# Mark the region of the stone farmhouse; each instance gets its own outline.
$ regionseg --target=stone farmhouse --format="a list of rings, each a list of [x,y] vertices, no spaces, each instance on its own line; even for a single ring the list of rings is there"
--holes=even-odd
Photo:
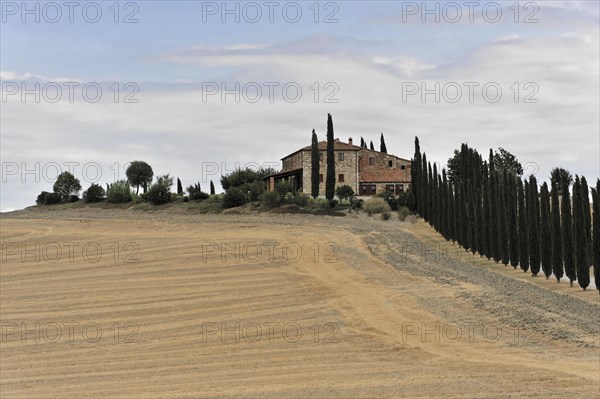
[[[359,196],[373,196],[386,190],[397,194],[410,188],[411,174],[411,161],[389,154],[353,145],[352,138],[346,143],[335,138],[334,146],[335,160],[336,188],[341,185],[349,185]],[[266,177],[267,189],[272,191],[278,182],[284,180],[291,181],[295,190],[310,195],[311,191],[311,146],[310,145],[294,152],[282,159],[282,172]],[[319,195],[325,195],[325,183],[327,172],[326,155],[327,141],[318,142],[320,161],[319,173],[320,177]]]

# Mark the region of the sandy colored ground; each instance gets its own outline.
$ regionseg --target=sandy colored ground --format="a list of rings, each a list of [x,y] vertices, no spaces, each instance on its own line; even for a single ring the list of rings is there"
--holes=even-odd
[[[598,398],[600,394],[600,358],[597,335],[579,337],[578,344],[505,323],[502,317],[457,296],[457,287],[402,270],[376,256],[360,234],[318,218],[316,223],[270,225],[268,218],[240,218],[235,223],[199,216],[197,224],[158,220],[82,220],[1,219],[2,261],[0,272],[0,316],[2,324],[0,396],[4,398],[281,397],[315,397]],[[433,240],[423,225],[401,226],[425,240]],[[24,242],[31,249],[39,242],[38,262],[30,252],[21,260]],[[598,306],[598,293],[575,294]],[[49,263],[59,246],[63,258]],[[462,285],[476,296],[481,287]],[[69,260],[69,244],[75,248]],[[81,253],[85,243],[88,259]],[[223,258],[219,245],[226,245]]]

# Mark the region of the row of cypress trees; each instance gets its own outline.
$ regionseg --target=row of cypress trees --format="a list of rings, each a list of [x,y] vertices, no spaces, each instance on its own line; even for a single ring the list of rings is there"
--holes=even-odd
[[[418,214],[448,240],[457,243],[467,250],[508,266],[518,267],[536,277],[541,272],[548,278],[553,274],[558,283],[565,274],[572,287],[575,280],[584,290],[590,285],[590,265],[594,264],[594,276],[596,287],[600,291],[600,222],[599,201],[600,179],[592,189],[593,215],[590,210],[589,189],[585,177],[576,177],[573,187],[572,200],[567,177],[560,182],[553,181],[550,188],[545,181],[540,188],[534,175],[524,181],[511,171],[496,164],[492,149],[487,161],[474,149],[463,143],[459,154],[460,164],[454,173],[452,182],[447,177],[445,168],[438,172],[437,165],[427,161],[426,154],[421,152],[418,136],[415,140],[415,152],[412,162],[412,189],[416,199],[416,209]]]

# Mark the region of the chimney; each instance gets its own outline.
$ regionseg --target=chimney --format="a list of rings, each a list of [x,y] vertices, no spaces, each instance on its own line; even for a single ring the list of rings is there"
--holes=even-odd
[[[353,145],[353,141],[351,137],[348,139],[348,144],[351,145]]]

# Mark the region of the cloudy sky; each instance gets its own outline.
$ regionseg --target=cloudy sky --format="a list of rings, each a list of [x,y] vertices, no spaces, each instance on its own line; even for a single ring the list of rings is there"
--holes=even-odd
[[[278,2],[137,1],[125,2],[76,2],[72,7],[63,3],[1,1],[1,140],[2,182],[0,208],[4,211],[31,206],[40,190],[50,190],[58,172],[72,169],[86,189],[93,181],[103,184],[123,177],[127,162],[145,159],[157,174],[170,173],[181,178],[185,186],[199,180],[207,191],[209,182],[239,166],[278,165],[280,158],[309,143],[312,129],[325,139],[327,112],[333,114],[336,137],[373,140],[377,147],[380,133],[385,134],[388,152],[410,159],[416,134],[429,158],[443,165],[463,141],[486,154],[490,148],[504,147],[516,155],[528,173],[546,181],[552,167],[561,166],[594,182],[600,174],[599,2],[587,1],[510,2],[402,2],[398,1]]]

